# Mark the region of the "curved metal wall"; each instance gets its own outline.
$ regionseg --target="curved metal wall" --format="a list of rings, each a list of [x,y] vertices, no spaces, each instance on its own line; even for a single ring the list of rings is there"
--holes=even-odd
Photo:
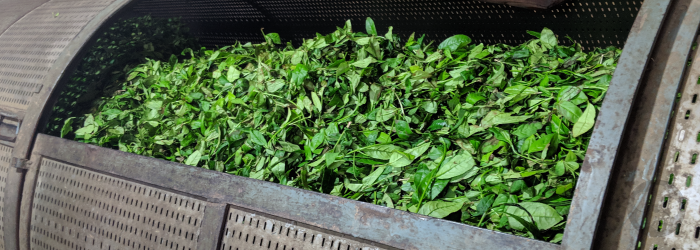
[[[288,240],[275,232],[288,222],[305,232],[332,232],[319,243],[295,236],[288,239],[302,241],[288,245],[301,248],[324,249],[343,245],[363,247],[373,244],[352,236],[381,243],[380,248],[400,247],[413,249],[478,247],[486,249],[515,249],[528,246],[540,249],[586,249],[591,247],[605,185],[583,182],[577,190],[577,215],[573,217],[561,246],[401,212],[369,204],[352,202],[305,191],[202,170],[133,155],[126,155],[97,147],[40,136],[35,150],[31,150],[39,121],[61,77],[96,31],[132,0],[126,0],[29,0],[6,17],[0,18],[0,67],[0,138],[11,138],[0,143],[0,189],[0,249],[98,248],[148,246],[160,248],[164,245],[181,244],[189,249],[215,249],[223,241],[229,246],[242,239],[241,231],[246,234],[245,242],[262,248],[264,236],[270,249],[271,240]],[[478,43],[521,43],[526,30],[549,26],[559,33],[572,36],[577,42],[598,46],[629,44],[622,61],[627,68],[614,76],[612,89],[622,92],[606,99],[608,115],[619,108],[615,103],[629,103],[636,96],[628,90],[638,87],[643,69],[639,64],[647,60],[669,2],[665,0],[647,0],[636,17],[642,3],[638,1],[611,1],[575,0],[549,11],[524,10],[472,1],[425,1],[403,0],[358,1],[186,0],[141,0],[125,12],[131,15],[149,14],[166,17],[182,15],[205,44],[212,46],[230,43],[235,40],[257,41],[260,28],[275,29],[285,38],[295,41],[341,23],[345,19],[356,19],[371,16],[386,26],[393,24],[396,32],[412,30],[427,33],[429,38],[437,39],[457,32],[472,35]],[[205,226],[196,243],[166,234],[154,240],[148,236],[132,236],[134,227],[142,232],[157,229],[132,225],[136,212],[132,202],[143,202],[140,191],[150,188],[177,200],[195,199],[207,205],[204,214],[192,212]],[[582,173],[582,180],[597,178],[608,179],[627,113],[607,119],[595,133],[600,136],[613,133],[590,144],[609,149],[602,161],[588,161],[584,168],[594,169],[594,174]],[[168,175],[136,176],[136,169],[163,172],[166,166],[181,171],[184,177],[174,179]],[[215,193],[209,188],[197,194],[197,181],[219,181],[222,192]],[[180,209],[179,205],[162,201],[160,215],[147,207],[154,217],[175,215],[167,211]],[[19,133],[12,135],[3,134],[3,127],[19,127]],[[0,15],[10,3],[18,0],[0,0]],[[333,208],[344,221],[322,212]],[[292,205],[306,212],[289,211],[289,201],[297,201]],[[87,211],[95,211],[94,217],[81,218]],[[77,148],[82,151],[70,151],[62,146]],[[254,217],[257,210],[269,213]],[[27,174],[14,166],[30,169]],[[168,217],[150,221],[172,221]],[[99,181],[108,181],[111,185],[99,185]],[[325,245],[325,239],[333,239],[331,245]],[[234,238],[233,230],[239,231],[238,239]],[[233,189],[250,191],[236,194]],[[67,190],[63,186],[81,185]],[[78,199],[75,192],[83,192]],[[88,243],[88,235],[95,238]],[[284,198],[271,201],[276,196]]]
[[[18,249],[18,235],[20,195],[24,176],[24,172],[14,166],[20,166],[26,157],[20,154],[28,151],[33,139],[33,134],[42,109],[55,86],[57,80],[68,64],[91,35],[106,19],[127,2],[118,0],[53,0],[49,1],[37,0],[1,0],[0,5],[0,68],[0,131],[6,128],[13,132],[6,133],[0,132],[1,143],[0,154],[0,227],[4,232],[0,237],[0,249]],[[26,134],[26,140],[17,139],[18,132]],[[20,157],[12,157],[12,153],[19,153]],[[18,146],[23,149],[18,151]]]

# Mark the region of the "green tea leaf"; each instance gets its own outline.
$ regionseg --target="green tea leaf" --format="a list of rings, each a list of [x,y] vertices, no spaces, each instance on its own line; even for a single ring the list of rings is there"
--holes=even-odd
[[[576,123],[581,115],[582,115],[582,112],[580,108],[572,103],[567,101],[563,102],[561,102],[557,104],[557,111],[559,115],[569,121],[569,122]]]
[[[374,23],[372,19],[369,17],[367,17],[366,20],[366,25],[365,23],[367,34],[374,35],[376,36],[378,34]]]
[[[558,45],[558,42],[556,37],[553,32],[549,29],[548,28],[544,28],[541,33],[540,40],[545,47],[549,48],[553,48]]]
[[[586,109],[576,123],[574,124],[572,132],[574,137],[577,137],[585,133],[591,129],[595,123],[595,118],[596,116],[595,107],[591,104],[589,102]]]
[[[198,150],[197,150],[192,153],[192,154],[188,156],[187,161],[186,159],[185,164],[193,166],[197,166],[202,156],[202,152]]]
[[[524,219],[524,220],[529,222],[533,222],[527,213],[528,211],[532,216],[535,224],[539,230],[546,230],[557,224],[563,220],[563,217],[557,213],[555,209],[545,204],[536,202],[522,202],[518,204],[523,208],[514,206],[510,206],[505,210],[509,213]],[[521,223],[511,217],[509,217],[510,226],[521,231],[524,227]],[[525,210],[521,209],[524,208]]]
[[[447,158],[440,167],[436,175],[438,179],[450,179],[461,175],[467,172],[472,169],[475,165],[475,161],[469,153],[462,151],[461,153],[452,157]]]
[[[437,200],[438,201],[430,201],[425,203],[418,211],[419,214],[425,215],[437,218],[443,218],[455,212],[459,211],[462,207],[462,203],[456,202],[449,202]]]
[[[455,35],[450,37],[446,39],[438,45],[438,49],[448,49],[451,51],[455,51],[462,47],[467,45],[472,42],[471,41],[471,40],[468,36],[459,34],[460,35]]]
[[[267,145],[267,141],[264,136],[261,132],[257,130],[253,130],[252,132],[251,130],[250,136],[251,140],[256,144],[263,146]]]

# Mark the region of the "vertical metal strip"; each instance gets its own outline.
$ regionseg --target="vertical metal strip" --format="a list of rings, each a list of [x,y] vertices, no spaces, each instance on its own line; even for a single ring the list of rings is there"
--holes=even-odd
[[[209,203],[204,211],[204,215],[202,223],[202,227],[199,236],[198,250],[214,250],[218,249],[221,243],[220,242],[225,221],[224,219],[226,214],[227,206],[226,204],[214,203]]]
[[[17,249],[18,239],[19,239],[17,230],[19,225],[19,205],[21,196],[20,192],[22,183],[24,178],[24,170],[17,169],[13,167],[9,167],[4,197],[4,205],[2,213],[3,215],[4,234],[5,248],[7,250]],[[9,161],[3,161],[1,164],[9,166]]]
[[[594,130],[576,188],[562,245],[566,249],[591,249],[594,239],[595,231],[597,227],[606,189],[630,110],[646,65],[669,4],[671,0],[645,0],[629,34],[623,53],[621,57],[597,119]]]
[[[34,191],[35,191],[38,174],[42,159],[42,155],[33,154],[30,161],[28,163],[28,169],[25,175],[25,179],[20,207],[19,222],[19,240],[17,249],[22,250],[30,250],[30,238],[31,216],[33,203]]]
[[[606,203],[602,218],[603,222],[598,230],[596,244],[599,249],[633,249],[637,247],[645,211],[653,181],[662,153],[666,132],[668,128],[674,101],[683,77],[691,44],[696,34],[699,18],[691,4],[692,0],[682,0],[673,2],[652,56],[653,60],[640,88],[623,143],[628,146],[621,149],[615,164],[615,171],[607,192]]]
[[[682,92],[678,95],[677,106],[674,110],[673,122],[669,128],[667,136],[668,144],[661,161],[655,183],[655,189],[653,195],[649,197],[649,212],[647,213],[645,227],[641,240],[643,249],[700,249],[700,184],[697,180],[700,170],[700,117],[698,113],[700,109],[700,85],[698,81],[700,74],[700,55],[696,47],[692,61],[682,60],[684,64],[692,62],[692,66],[687,72]],[[698,28],[700,7],[700,1],[695,0],[688,6],[686,15],[683,24],[682,30],[688,35],[695,34]]]

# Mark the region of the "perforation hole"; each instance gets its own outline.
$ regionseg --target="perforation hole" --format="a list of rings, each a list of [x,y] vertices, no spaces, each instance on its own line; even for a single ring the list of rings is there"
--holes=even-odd
[[[693,236],[697,239],[700,238],[700,227],[696,227],[695,236]]]
[[[687,202],[687,200],[686,199],[682,199],[680,210],[683,210],[684,212]]]
[[[683,117],[687,120],[688,118],[689,120],[690,114],[691,111],[689,110],[687,110],[685,114],[685,117]]]
[[[668,203],[668,199],[669,201],[668,197],[664,197],[663,206],[662,204],[663,208],[666,208]]]
[[[681,223],[677,223],[675,231],[676,236],[677,235],[679,235],[681,226]]]
[[[696,103],[698,94],[694,94],[692,99],[692,103]]]
[[[659,220],[658,227],[657,226],[657,231],[661,232],[660,231],[662,230],[663,226],[663,220]]]
[[[690,187],[692,183],[692,176],[687,176],[686,179],[686,187]]]
[[[680,152],[678,151],[677,151],[674,156],[674,162],[677,162],[679,157]],[[700,134],[699,135],[700,137]]]
[[[695,164],[697,159],[697,153],[694,153],[692,156],[691,160],[691,164]]]
[[[668,184],[671,185],[673,184],[674,176],[674,174],[670,174]]]

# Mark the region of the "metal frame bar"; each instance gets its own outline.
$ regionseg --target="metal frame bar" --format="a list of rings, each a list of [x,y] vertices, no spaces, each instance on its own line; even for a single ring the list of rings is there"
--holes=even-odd
[[[41,134],[38,134],[33,154],[58,160],[88,169],[163,188],[202,197],[213,203],[225,203],[264,213],[335,232],[401,249],[461,249],[466,246],[476,249],[521,249],[525,246],[534,249],[558,249],[559,245],[502,233],[371,204],[286,186],[204,169],[81,143]]]
[[[629,146],[621,149],[615,166],[616,170],[610,183],[606,202],[608,206],[602,217],[606,221],[599,230],[597,244],[598,249],[635,249],[637,245],[650,192],[659,162],[663,156],[661,151],[665,142],[666,131],[670,128],[669,124],[674,102],[686,67],[691,45],[696,38],[700,16],[696,15],[699,1],[691,0],[674,1],[662,29],[664,32],[659,35],[658,44],[652,56],[654,63],[650,64],[634,106],[623,144]]]
[[[642,6],[628,37],[626,44],[596,122],[576,188],[562,244],[564,249],[588,249],[592,247],[606,191],[623,135],[633,102],[639,88],[648,61],[669,5],[670,0],[646,0]]]

